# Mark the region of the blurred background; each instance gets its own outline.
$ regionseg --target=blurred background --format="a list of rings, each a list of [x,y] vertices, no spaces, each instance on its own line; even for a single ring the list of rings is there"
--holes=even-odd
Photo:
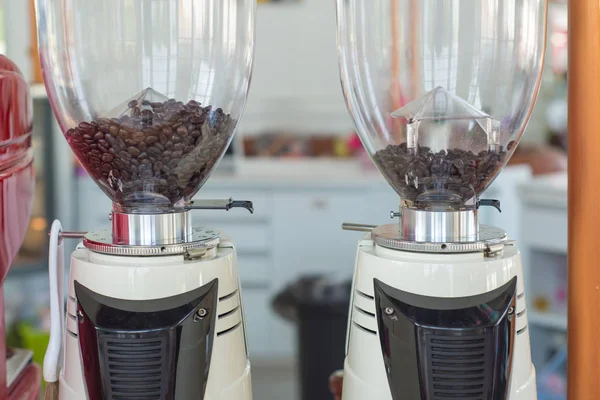
[[[258,0],[257,43],[253,81],[245,114],[233,144],[213,177],[199,193],[198,198],[231,198],[254,201],[256,214],[251,216],[238,212],[199,212],[195,218],[203,224],[222,229],[237,241],[249,343],[253,368],[255,398],[262,400],[278,399],[301,400],[301,390],[327,393],[327,380],[322,375],[342,368],[349,290],[359,234],[340,230],[344,221],[373,224],[390,223],[390,211],[398,209],[398,197],[373,166],[361,146],[348,115],[339,82],[335,36],[335,11],[333,3],[320,0]],[[482,223],[501,226],[518,244],[523,253],[533,356],[540,380],[540,398],[563,399],[565,391],[567,268],[567,193],[566,158],[567,118],[567,27],[566,2],[551,2],[546,68],[540,94],[531,122],[512,161],[483,197],[501,200],[503,213],[482,209]],[[35,115],[34,141],[37,179],[34,210],[25,243],[5,284],[7,324],[10,328],[9,343],[32,349],[38,362],[42,361],[47,339],[48,318],[47,233],[52,219],[60,218],[65,229],[86,231],[108,226],[111,204],[75,161],[54,119],[46,95],[37,57],[33,1],[0,0],[0,51],[14,60],[31,82]],[[320,333],[319,342],[310,338]],[[310,400],[322,400],[315,394]]]

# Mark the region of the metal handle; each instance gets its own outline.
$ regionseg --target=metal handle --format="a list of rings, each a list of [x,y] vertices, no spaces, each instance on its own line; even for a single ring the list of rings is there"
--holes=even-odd
[[[344,223],[343,222],[342,227],[343,230],[352,231],[366,232],[370,232],[378,226],[376,225],[361,224],[353,223]]]
[[[58,234],[59,241],[61,241],[64,239],[83,239],[87,233],[88,232],[78,231],[60,231]],[[49,236],[53,235],[52,234],[52,230],[50,233],[49,231]]]
[[[58,236],[62,239],[80,239],[84,238],[87,233],[88,232],[78,231],[62,231]]]
[[[190,202],[189,206],[186,207],[186,209],[193,210],[224,210],[228,211],[232,208],[243,208],[248,210],[252,215],[254,212],[253,202],[244,200],[238,201],[231,199],[225,200],[197,200]]]

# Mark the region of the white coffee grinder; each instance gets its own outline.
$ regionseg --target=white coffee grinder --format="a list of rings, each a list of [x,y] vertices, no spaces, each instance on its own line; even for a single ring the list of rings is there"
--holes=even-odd
[[[252,212],[252,202],[225,200],[192,202],[192,198],[209,177],[230,143],[245,106],[253,64],[256,0],[77,0],[37,0],[40,56],[48,95],[57,120],[79,162],[113,203],[112,229],[84,233],[62,232],[59,221],[53,224],[50,241],[50,271],[52,326],[50,343],[44,362],[44,379],[58,388],[59,399],[247,400],[252,398],[248,355],[235,244],[214,228],[199,226],[191,211],[243,207]],[[80,236],[83,240],[71,256],[66,313],[63,298],[62,239]]]
[[[370,232],[358,245],[349,321],[343,385],[343,400],[455,399],[500,400],[536,400],[536,374],[532,364],[520,252],[501,229],[478,224],[478,208],[484,206],[500,207],[499,202],[479,198],[511,157],[529,119],[540,86],[545,47],[547,8],[546,0],[337,0],[338,43],[342,84],[348,107],[363,144],[381,173],[400,196],[400,212],[392,212],[392,218],[399,217],[399,223],[381,226],[346,224],[345,228]]]

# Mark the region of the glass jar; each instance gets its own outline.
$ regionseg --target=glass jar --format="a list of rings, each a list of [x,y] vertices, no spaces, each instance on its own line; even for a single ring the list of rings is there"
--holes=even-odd
[[[37,10],[40,57],[45,83],[54,113],[66,138],[81,164],[113,202],[116,210],[129,213],[165,213],[183,208],[206,181],[229,146],[244,108],[250,83],[253,62],[256,2],[252,0],[132,0],[128,1],[112,0],[37,0]]]
[[[403,207],[428,210],[461,210],[475,208],[480,195],[491,183],[510,158],[526,127],[540,86],[544,59],[547,5],[545,0],[337,0],[338,49],[342,84],[348,107],[362,141],[377,167],[400,196]]]

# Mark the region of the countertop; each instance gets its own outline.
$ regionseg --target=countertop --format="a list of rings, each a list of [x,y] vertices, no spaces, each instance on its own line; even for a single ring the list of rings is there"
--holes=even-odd
[[[565,172],[534,177],[531,181],[526,184],[519,186],[520,195],[524,203],[532,205],[538,205],[566,209],[568,196],[568,178],[566,170]]]
[[[374,189],[392,189],[379,172],[373,167],[365,167],[355,160],[316,159],[308,160],[281,159],[275,160],[249,160],[235,160],[232,165],[227,159],[209,179],[206,185],[207,188],[228,187],[233,186],[237,188],[262,188],[275,186],[279,187],[300,188],[314,187],[323,188],[355,188],[360,187]]]

